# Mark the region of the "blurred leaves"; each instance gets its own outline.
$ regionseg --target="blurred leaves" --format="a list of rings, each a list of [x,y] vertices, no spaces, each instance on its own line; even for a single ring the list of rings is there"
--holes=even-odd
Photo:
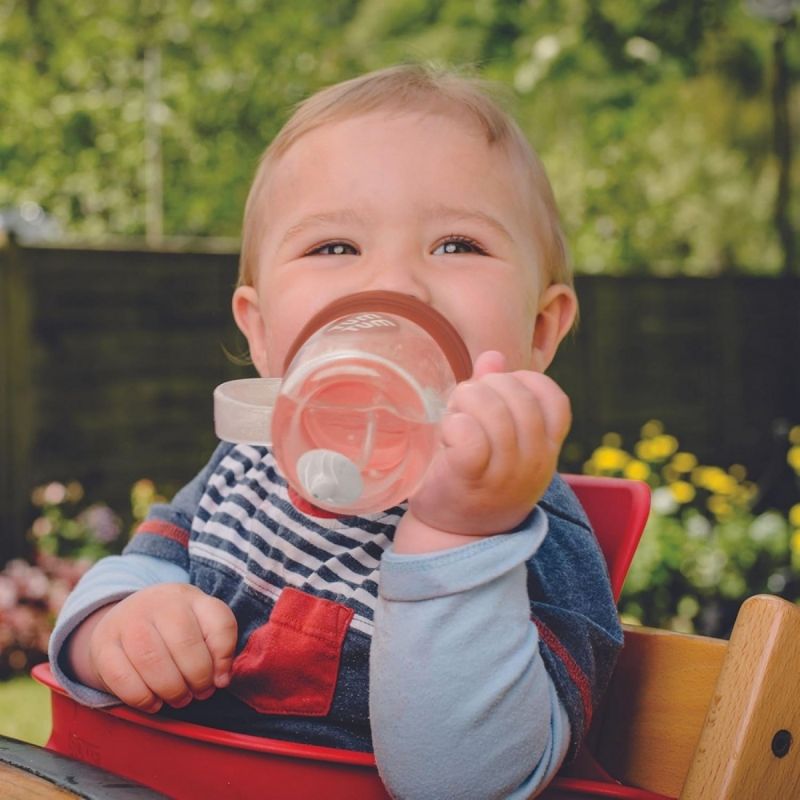
[[[375,68],[410,59],[476,65],[480,72],[513,90],[513,110],[546,162],[558,196],[577,269],[593,273],[715,274],[726,270],[777,273],[782,258],[772,219],[777,169],[771,143],[770,79],[775,22],[751,12],[740,0],[700,1],[650,0],[637,4],[616,0],[403,0],[297,0],[293,4],[247,0],[168,0],[164,2],[0,0],[0,23],[7,31],[0,45],[0,74],[7,76],[0,96],[0,206],[37,201],[73,235],[84,238],[145,233],[144,115],[159,124],[164,176],[163,212],[165,234],[238,236],[243,203],[259,154],[300,99],[321,86]],[[146,105],[143,66],[147,47],[161,49],[160,100]],[[800,72],[800,42],[794,25],[785,48],[792,78]],[[790,97],[795,129],[800,129],[797,86]]]
[[[105,555],[119,551],[124,543],[121,539],[122,523],[118,516],[104,503],[85,504],[83,486],[74,480],[66,485],[59,482],[53,482],[35,488],[32,494],[32,504],[38,508],[39,514],[31,525],[30,534],[38,554],[61,558],[94,560]]]

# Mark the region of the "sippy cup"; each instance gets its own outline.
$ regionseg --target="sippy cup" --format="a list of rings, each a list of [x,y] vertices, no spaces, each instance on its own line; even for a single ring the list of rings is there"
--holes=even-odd
[[[368,291],[341,298],[321,310],[306,324],[287,353],[283,378],[237,380],[222,384],[214,391],[216,432],[220,439],[240,443],[271,445],[278,465],[292,488],[315,506],[340,514],[361,514],[383,510],[406,499],[419,484],[435,453],[436,427],[456,383],[469,377],[473,368],[465,345],[454,327],[436,310],[410,296],[388,291]]]

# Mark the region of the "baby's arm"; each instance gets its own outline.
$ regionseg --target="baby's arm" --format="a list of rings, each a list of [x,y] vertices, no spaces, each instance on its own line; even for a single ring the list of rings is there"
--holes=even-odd
[[[570,725],[540,655],[537,629],[530,619],[525,560],[539,547],[548,527],[544,513],[537,510],[519,531],[474,541],[469,546],[428,555],[405,556],[388,553],[382,559],[379,599],[370,660],[370,714],[375,752],[381,775],[394,797],[525,798],[549,782],[566,754],[570,741]]]
[[[568,716],[542,658],[537,627],[532,623],[525,562],[539,548],[547,531],[547,517],[535,506],[552,480],[560,447],[570,423],[569,401],[547,376],[526,371],[506,373],[501,355],[487,352],[477,359],[473,379],[455,389],[442,428],[442,447],[397,529],[392,550],[382,558],[379,599],[370,663],[370,712],[376,758],[383,778],[392,793],[400,797],[522,798],[539,790],[551,780],[569,749],[571,734]]]
[[[81,580],[62,609],[49,644],[50,660],[55,676],[75,699],[92,706],[111,705],[122,700],[145,710],[155,710],[162,700],[178,706],[184,703],[190,690],[192,696],[204,695],[225,680],[226,659],[232,616],[228,608],[189,585],[187,548],[192,519],[211,475],[233,446],[224,442],[218,447],[206,467],[167,504],[155,505],[122,555],[102,559]],[[151,676],[144,689],[134,663]],[[233,651],[235,640],[235,620],[233,624]],[[209,657],[215,666],[209,671]]]

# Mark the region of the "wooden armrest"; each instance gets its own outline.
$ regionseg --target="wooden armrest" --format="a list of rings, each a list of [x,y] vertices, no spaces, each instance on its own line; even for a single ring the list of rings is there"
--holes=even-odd
[[[692,760],[709,704],[727,649],[727,641],[642,627],[625,626],[625,642],[602,708],[598,713],[589,736],[589,746],[596,758],[609,773],[627,785],[635,786],[672,797],[678,796]]]
[[[730,641],[629,626],[625,628],[626,641],[606,697],[589,734],[589,745],[600,764],[623,783],[684,800],[784,800],[800,796],[800,608],[780,598],[763,595],[750,598],[741,607]]]
[[[800,608],[777,597],[763,595],[749,598],[741,608],[733,631],[724,663],[713,695],[695,756],[688,773],[681,800],[782,800],[800,797]]]

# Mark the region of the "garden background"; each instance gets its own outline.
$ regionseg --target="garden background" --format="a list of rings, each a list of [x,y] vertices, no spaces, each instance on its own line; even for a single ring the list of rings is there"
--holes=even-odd
[[[172,493],[204,463],[213,443],[209,397],[216,382],[251,373],[228,356],[243,351],[228,312],[243,202],[259,154],[298,100],[322,85],[401,60],[426,60],[466,66],[505,87],[506,100],[548,167],[561,208],[582,304],[582,325],[560,353],[552,371],[574,400],[575,423],[562,459],[563,470],[642,477],[654,490],[654,510],[621,602],[626,620],[725,636],[744,597],[762,591],[800,598],[800,291],[798,166],[793,154],[800,123],[798,3],[793,0],[477,0],[109,1],[0,0],[0,214],[5,232],[0,254],[0,567],[0,678],[23,674],[41,657],[53,615],[81,571],[101,553],[117,551],[154,498]],[[45,698],[23,679],[0,685],[0,731],[39,741],[46,731]]]

